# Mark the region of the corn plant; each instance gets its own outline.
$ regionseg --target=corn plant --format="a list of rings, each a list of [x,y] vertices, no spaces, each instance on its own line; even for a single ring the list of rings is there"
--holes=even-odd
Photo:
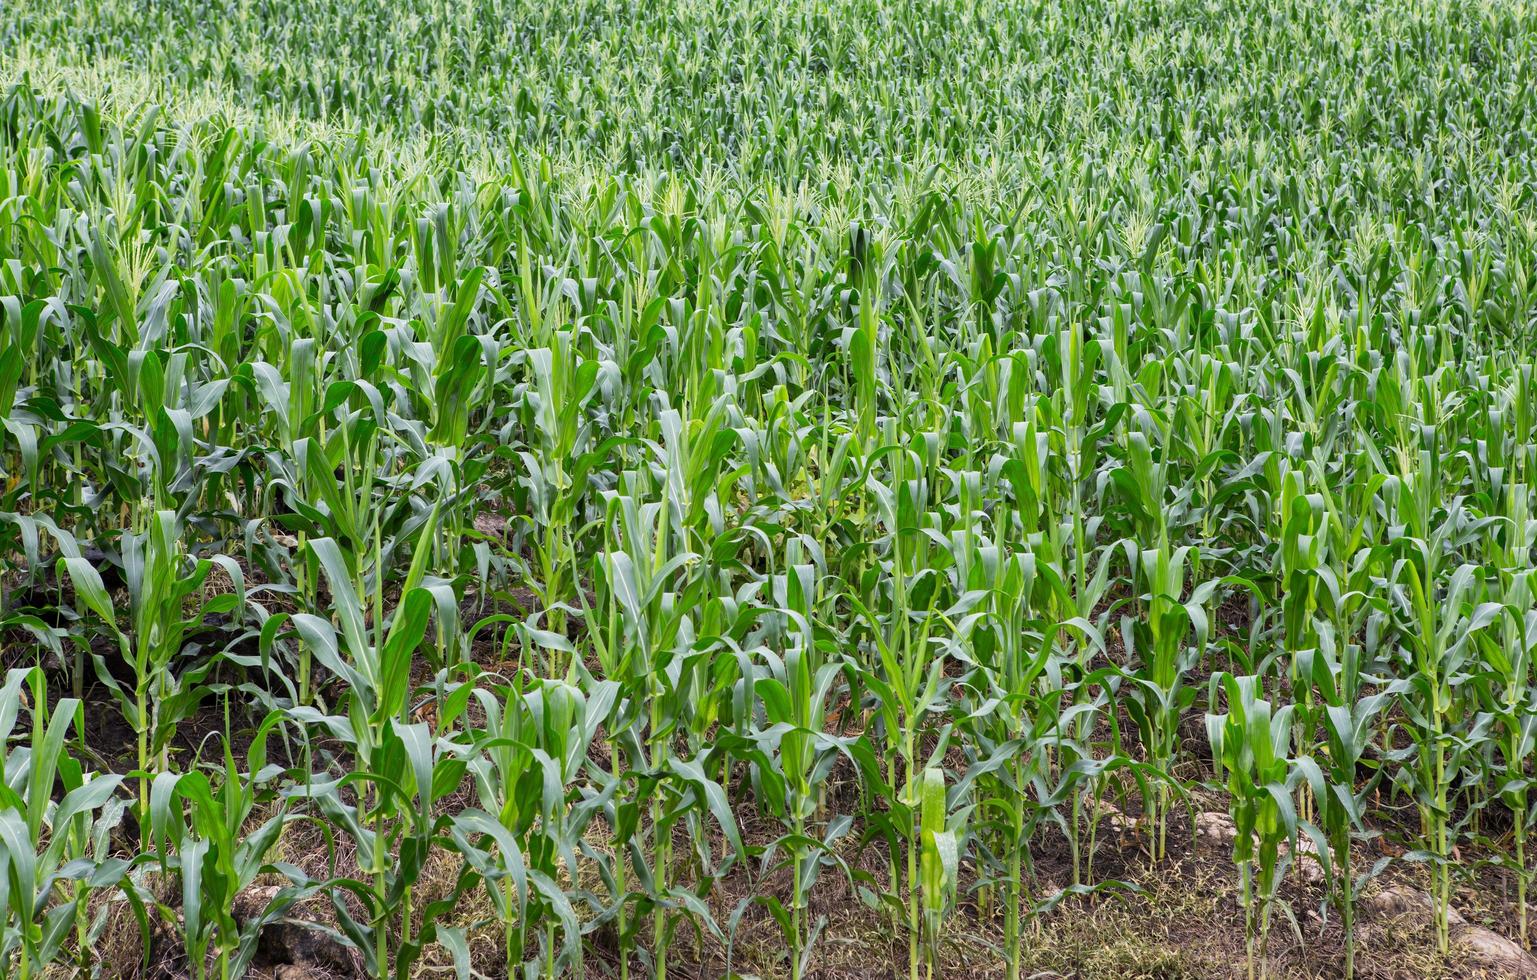
[[[1408,554],[1394,562],[1396,610],[1406,621],[1404,639],[1409,665],[1404,703],[1413,724],[1406,728],[1411,747],[1389,756],[1404,763],[1394,776],[1415,801],[1420,814],[1421,835],[1427,860],[1431,863],[1437,943],[1442,950],[1449,949],[1453,868],[1454,805],[1461,772],[1472,744],[1456,731],[1456,720],[1465,709],[1459,686],[1466,676],[1464,666],[1476,652],[1475,637],[1498,616],[1498,606],[1472,606],[1476,569],[1460,564],[1445,580],[1444,594],[1438,597],[1427,590],[1427,581],[1439,581],[1440,541],[1417,537],[1407,543]],[[1419,529],[1428,528],[1423,480],[1428,478],[1428,470],[1419,479],[1400,483],[1401,506],[1418,515]],[[1436,539],[1461,531],[1456,517],[1433,532]]]
[[[881,669],[862,679],[875,694],[889,763],[882,791],[893,804],[895,838],[900,838],[907,856],[904,880],[909,944],[909,976],[916,978],[920,969],[921,899],[919,880],[920,828],[917,821],[920,783],[916,740],[942,693],[944,656],[933,635],[937,617],[933,608],[939,596],[937,577],[928,562],[933,557],[918,534],[924,485],[920,478],[902,478],[910,471],[904,451],[893,452],[895,489],[875,488],[884,520],[890,530],[890,562],[894,603],[888,620],[881,620],[858,597],[850,596]],[[893,891],[899,879],[895,839],[890,839]]]
[[[93,614],[114,641],[117,655],[131,672],[131,686],[120,684],[105,657],[92,653],[98,680],[111,692],[137,736],[140,827],[147,841],[151,774],[169,769],[169,745],[177,724],[207,692],[204,682],[214,662],[209,658],[186,669],[177,663],[189,635],[213,615],[227,615],[241,609],[243,574],[229,558],[188,560],[175,513],[158,510],[143,533],[126,535],[123,541],[124,569],[129,603],[127,630],[120,626],[115,608],[97,569],[82,556],[64,556],[59,561],[60,574],[69,578],[81,606]],[[202,588],[217,565],[229,575],[237,590],[206,598]]]
[[[1493,795],[1508,807],[1512,818],[1511,858],[1517,891],[1518,936],[1523,945],[1529,945],[1527,897],[1534,872],[1528,863],[1527,846],[1532,820],[1528,762],[1537,746],[1537,712],[1533,711],[1537,685],[1533,664],[1534,627],[1537,621],[1530,571],[1527,566],[1533,540],[1527,487],[1513,483],[1508,492],[1504,526],[1497,546],[1495,566],[1499,569],[1498,613],[1485,604],[1478,609],[1482,617],[1495,616],[1497,620],[1477,636],[1479,663],[1474,682],[1482,718],[1488,718],[1495,729],[1487,749],[1492,771]]]
[[[823,661],[811,636],[811,624],[807,617],[814,591],[811,566],[796,565],[785,579],[793,628],[787,632],[798,639],[774,669],[752,679],[753,696],[761,702],[766,726],[751,735],[755,765],[752,782],[766,810],[784,821],[786,832],[765,850],[765,864],[782,848],[792,876],[790,909],[772,897],[763,898],[785,935],[791,976],[797,980],[804,975],[821,923],[807,925],[808,896],[835,841],[848,831],[847,821],[834,821],[821,833],[816,826],[826,781],[839,752],[838,741],[825,733],[829,697],[843,664],[835,660]]]
[[[1066,690],[1046,684],[1049,675],[1062,669],[1052,658],[1060,656],[1054,636],[1034,613],[1038,565],[1034,554],[1013,555],[1000,569],[991,569],[995,582],[987,601],[958,624],[958,632],[969,641],[977,670],[967,682],[969,709],[959,724],[974,752],[960,786],[977,783],[982,794],[972,826],[979,839],[984,828],[997,830],[998,875],[1004,890],[1005,957],[1009,977],[1018,977],[1021,968],[1023,915],[1034,906],[1024,880],[1030,872],[1030,843],[1043,822],[1062,820],[1053,791],[1053,753],[1062,748],[1062,730],[1077,731],[1077,712],[1065,711]],[[1061,787],[1077,800],[1082,769],[1067,765]],[[974,574],[987,575],[985,553]]]
[[[1304,676],[1310,678],[1314,693],[1305,712],[1307,729],[1321,731],[1324,737],[1319,760],[1308,759],[1304,770],[1316,810],[1313,822],[1326,840],[1333,863],[1328,876],[1332,900],[1341,913],[1345,935],[1344,975],[1354,977],[1356,944],[1355,905],[1362,886],[1381,865],[1357,876],[1352,858],[1355,843],[1368,833],[1365,815],[1368,798],[1383,774],[1376,758],[1382,748],[1374,744],[1380,717],[1403,687],[1399,682],[1369,695],[1364,693],[1360,647],[1351,643],[1341,652],[1336,646],[1333,632],[1326,626],[1319,631],[1319,646],[1303,655],[1300,664]],[[1372,773],[1364,782],[1359,774],[1364,767]]]
[[[1268,976],[1268,939],[1276,893],[1291,855],[1297,850],[1299,821],[1291,800],[1297,770],[1290,754],[1292,705],[1273,711],[1270,702],[1260,697],[1259,677],[1224,674],[1212,678],[1211,703],[1217,704],[1219,693],[1226,696],[1227,712],[1207,714],[1206,725],[1215,766],[1225,775],[1229,809],[1236,828],[1233,858],[1240,870],[1241,900],[1244,907],[1248,976]]]
[[[66,751],[70,728],[82,725],[81,706],[72,699],[62,699],[49,710],[44,675],[36,669],[11,669],[0,692],[0,759],[4,784],[0,791],[0,896],[5,913],[4,931],[0,936],[0,958],[17,977],[40,976],[65,954],[65,945],[71,938],[80,943],[78,966],[89,967],[87,901],[93,892],[114,886],[124,875],[127,864],[120,859],[104,859],[101,846],[123,812],[113,799],[122,782],[118,776],[87,773]],[[8,747],[22,708],[30,708],[31,728],[23,743]],[[52,799],[56,779],[65,791],[61,799]]]
[[[1158,771],[1170,772],[1179,748],[1178,722],[1184,712],[1194,703],[1197,693],[1188,678],[1205,650],[1209,628],[1204,607],[1219,583],[1215,580],[1198,583],[1185,601],[1184,577],[1192,554],[1190,548],[1170,548],[1164,541],[1157,547],[1138,551],[1129,542],[1125,549],[1143,591],[1145,619],[1122,618],[1127,650],[1137,657],[1136,666],[1125,675],[1130,688],[1124,702],[1140,735],[1147,762]],[[1172,797],[1168,784],[1160,781],[1144,804],[1150,829],[1153,855],[1161,859],[1166,852],[1167,824]]]
[[[495,846],[483,869],[503,928],[504,954],[509,970],[518,965],[550,975],[559,969],[582,970],[580,931],[570,900],[558,883],[578,873],[577,848],[586,846],[582,835],[601,807],[591,801],[572,800],[567,787],[577,784],[589,746],[607,712],[616,689],[613,684],[595,684],[591,700],[572,685],[549,681],[526,688],[520,680],[496,693],[477,686],[471,695],[485,712],[486,722],[476,743],[478,757],[469,762],[485,815],[494,815],[497,827],[486,839]],[[529,960],[530,933],[543,940],[543,955]],[[476,825],[461,818],[455,825],[457,834],[474,833]]]
[[[181,933],[192,974],[201,979],[209,975],[209,953],[213,952],[214,971],[221,979],[243,975],[256,953],[262,929],[312,890],[306,877],[296,867],[273,864],[267,859],[292,815],[281,806],[259,823],[253,833],[249,828],[258,805],[275,794],[260,782],[277,774],[265,765],[265,739],[274,719],[269,719],[248,753],[249,774],[241,774],[226,742],[222,779],[216,787],[202,771],[157,774],[152,787],[151,834],[156,862],[162,873],[181,881],[180,908],[159,907],[169,926]],[[260,910],[239,922],[234,915],[236,901],[261,875],[288,875],[291,885],[275,891]]]
[[[351,750],[359,768],[332,780],[312,774],[287,794],[312,801],[357,844],[365,879],[341,879],[330,891],[342,929],[363,954],[371,974],[382,977],[407,969],[436,931],[435,918],[454,905],[450,899],[425,907],[423,933],[412,936],[412,889],[432,848],[449,839],[448,817],[433,812],[441,797],[452,792],[468,770],[468,747],[433,737],[426,725],[407,723],[411,661],[424,636],[432,603],[431,593],[419,586],[430,548],[419,545],[404,584],[404,600],[386,626],[381,615],[369,630],[341,550],[330,538],[310,542],[332,591],[341,632],[311,613],[294,616],[295,629],[325,667],[348,683],[346,715],[329,715],[301,705],[291,715],[302,723],[320,725]],[[347,894],[356,895],[368,909],[367,921],[359,921],[345,905]],[[458,891],[478,883],[468,867],[455,884]],[[358,801],[354,806],[342,794],[349,788]]]
[[[947,801],[946,784],[943,771],[934,766],[924,770],[921,785],[921,869],[923,921],[926,952],[926,975],[932,978],[945,920],[954,903],[959,880],[959,867],[967,808],[953,813]]]

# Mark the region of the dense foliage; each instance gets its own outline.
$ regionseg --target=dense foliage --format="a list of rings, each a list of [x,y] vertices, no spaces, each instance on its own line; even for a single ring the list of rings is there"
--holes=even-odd
[[[0,544],[7,681],[0,691],[0,895],[6,975],[99,969],[93,941],[117,907],[177,932],[191,973],[241,974],[264,925],[321,893],[372,976],[405,976],[433,944],[471,970],[467,934],[495,930],[507,971],[665,975],[670,946],[733,930],[705,901],[724,875],[746,873],[783,933],[786,976],[814,969],[819,931],[808,897],[836,877],[887,915],[918,977],[961,899],[1004,922],[1001,957],[1018,977],[1027,918],[1064,896],[1110,886],[1093,869],[1104,800],[1131,811],[1155,861],[1198,788],[1228,801],[1256,970],[1281,881],[1299,853],[1323,866],[1326,913],[1349,924],[1386,834],[1427,870],[1443,947],[1466,852],[1486,853],[1518,895],[1510,936],[1526,942],[1537,703],[1534,555],[1537,15],[1521,3],[920,3],[910,0],[446,2],[17,0],[0,26]],[[335,848],[324,874],[280,858],[285,834],[318,822]],[[1038,894],[1031,851],[1050,837],[1072,849],[1072,886]],[[458,861],[449,895],[420,902],[412,888],[441,855]],[[277,882],[254,915],[234,911],[255,882]]]

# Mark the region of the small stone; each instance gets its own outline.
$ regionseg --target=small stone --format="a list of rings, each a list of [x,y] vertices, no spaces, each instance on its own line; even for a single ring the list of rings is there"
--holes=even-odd
[[[491,538],[498,539],[504,538],[508,521],[504,515],[487,512],[480,512],[475,515],[473,525],[476,531]]]
[[[1434,902],[1428,894],[1418,889],[1404,885],[1395,885],[1381,890],[1364,899],[1366,906],[1381,917],[1396,918],[1411,914],[1431,915],[1434,910]],[[1455,925],[1463,924],[1466,920],[1454,909],[1450,909],[1448,920]]]
[[[1236,840],[1237,834],[1236,825],[1228,814],[1216,812],[1201,812],[1195,816],[1195,834],[1197,839],[1222,844],[1226,844]]]
[[[1122,833],[1135,829],[1137,823],[1136,819],[1125,814],[1119,807],[1107,801],[1098,801],[1096,807],[1099,817],[1107,822],[1112,829]]]
[[[1478,968],[1502,977],[1537,978],[1537,958],[1523,949],[1519,944],[1486,928],[1470,925],[1465,925],[1457,931],[1454,941],[1457,947],[1466,951]]]
[[[1303,880],[1311,884],[1321,883],[1324,879],[1324,868],[1316,845],[1311,838],[1304,835],[1299,835],[1298,849],[1298,856],[1294,865],[1301,875]],[[1283,854],[1289,850],[1289,845],[1283,845]]]
[[[248,888],[238,894],[233,902],[231,911],[237,922],[243,924],[252,919],[260,917],[276,897],[280,890],[277,886],[257,885]]]
[[[1450,909],[1448,918],[1454,928],[1453,945],[1467,956],[1468,975],[1487,974],[1504,978],[1537,978],[1537,960],[1517,943],[1486,928],[1470,924],[1454,909]],[[1405,885],[1394,885],[1364,898],[1365,906],[1383,918],[1397,918],[1409,915],[1428,917],[1434,913],[1433,898],[1424,891]]]
[[[337,971],[343,976],[355,975],[356,967],[354,955],[348,947],[331,936],[286,915],[268,923],[262,929],[258,947],[267,962],[278,962],[293,968],[302,968],[311,972],[292,974],[288,980],[303,980],[307,976],[317,978],[330,976]],[[275,886],[253,886],[240,893],[233,904],[232,911],[237,921],[244,924],[263,915],[281,890]]]

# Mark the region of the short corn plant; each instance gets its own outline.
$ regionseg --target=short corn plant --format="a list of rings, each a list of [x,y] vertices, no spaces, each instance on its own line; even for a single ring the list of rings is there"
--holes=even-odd
[[[223,980],[243,975],[254,957],[262,929],[317,887],[297,867],[272,863],[268,858],[293,815],[281,804],[257,822],[257,810],[277,801],[272,782],[282,771],[266,765],[265,739],[278,718],[269,718],[249,750],[247,772],[239,770],[227,742],[217,784],[201,771],[156,774],[151,790],[151,838],[154,849],[141,858],[154,861],[161,873],[182,883],[179,908],[155,903],[167,926],[181,934],[192,974],[200,980],[212,974]],[[236,902],[261,876],[282,875],[290,881],[242,920],[235,918]],[[209,966],[210,951],[214,961],[212,972]]]
[[[801,980],[824,922],[806,923],[808,897],[825,861],[833,857],[832,844],[849,830],[849,820],[835,820],[820,834],[816,826],[822,792],[839,751],[838,740],[824,732],[830,690],[843,664],[836,661],[821,663],[814,647],[797,647],[786,654],[779,671],[753,679],[752,691],[762,704],[766,726],[751,733],[751,751],[742,753],[754,762],[752,781],[764,809],[786,822],[785,832],[764,850],[766,864],[782,850],[792,875],[789,910],[771,894],[757,897],[772,913],[786,939],[791,978]]]
[[[1233,857],[1240,871],[1241,899],[1244,906],[1246,950],[1249,977],[1268,976],[1268,935],[1277,891],[1298,841],[1299,823],[1292,800],[1296,769],[1290,755],[1292,705],[1273,711],[1270,702],[1262,698],[1259,676],[1214,675],[1210,687],[1211,704],[1219,704],[1219,693],[1226,695],[1227,712],[1207,714],[1206,725],[1214,765],[1226,777],[1229,811],[1236,828]]]
[[[602,804],[578,799],[567,789],[577,783],[591,742],[612,703],[615,684],[593,683],[590,698],[573,685],[557,681],[528,682],[517,677],[512,684],[494,690],[476,686],[469,695],[485,715],[484,726],[476,732],[475,755],[468,762],[482,809],[457,815],[453,830],[456,840],[484,842],[469,845],[501,923],[506,969],[551,975],[561,970],[582,971],[581,930],[569,897],[558,882],[575,879],[578,869],[577,849],[586,847],[582,835]],[[531,948],[531,939],[542,940],[543,949]]]
[[[82,556],[61,557],[59,565],[74,587],[78,603],[95,615],[115,643],[117,655],[132,673],[129,686],[119,682],[105,656],[93,654],[98,679],[112,693],[136,735],[141,826],[147,834],[149,787],[154,773],[168,769],[170,741],[177,726],[207,693],[206,679],[213,666],[212,658],[188,666],[177,663],[190,633],[215,616],[228,615],[241,609],[244,576],[227,556],[190,560],[181,539],[181,525],[173,511],[155,511],[143,533],[124,535],[122,546],[129,604],[128,629],[123,629],[98,570]],[[206,599],[203,588],[216,566],[227,572],[236,589]]]
[[[122,805],[113,806],[122,781],[116,776],[87,774],[66,750],[70,728],[83,724],[80,702],[63,698],[49,710],[46,686],[41,669],[10,670],[0,691],[0,908],[5,916],[0,933],[0,961],[7,975],[25,979],[42,974],[66,954],[65,944],[72,939],[79,943],[77,967],[89,967],[89,933],[86,904],[92,892],[119,884],[128,866],[124,860],[102,858],[100,845],[122,815]],[[30,710],[31,723],[26,734],[12,747],[12,734],[23,709]],[[56,782],[64,788],[61,799],[53,799]]]
[[[1165,774],[1172,769],[1179,747],[1178,721],[1195,701],[1198,689],[1192,685],[1191,674],[1205,650],[1210,631],[1205,608],[1220,582],[1212,579],[1195,585],[1185,598],[1185,576],[1194,552],[1188,547],[1171,548],[1166,541],[1153,548],[1139,550],[1129,541],[1124,546],[1142,592],[1143,618],[1123,617],[1123,630],[1128,655],[1135,656],[1135,665],[1126,669],[1122,701],[1137,728],[1149,765]],[[1173,803],[1170,784],[1159,781],[1145,802],[1152,854],[1158,859],[1165,857],[1168,817]]]
[[[1529,560],[1537,525],[1531,518],[1528,487],[1517,484],[1508,489],[1503,526],[1493,544],[1490,564],[1499,569],[1498,619],[1476,637],[1479,654],[1472,684],[1480,707],[1480,720],[1489,719],[1493,736],[1484,756],[1493,797],[1503,803],[1511,815],[1511,847],[1508,857],[1516,882],[1517,934],[1523,945],[1530,945],[1528,895],[1537,869],[1532,868],[1528,846],[1534,818],[1532,761],[1537,755],[1537,647],[1537,593]],[[1485,616],[1493,614],[1487,604],[1480,607]]]
[[[1317,649],[1305,651],[1299,659],[1301,674],[1312,685],[1313,695],[1307,702],[1305,726],[1323,734],[1320,758],[1299,760],[1315,805],[1314,823],[1325,838],[1332,862],[1325,862],[1331,901],[1341,913],[1344,931],[1344,972],[1347,978],[1354,976],[1356,943],[1355,904],[1363,884],[1385,867],[1385,859],[1358,876],[1353,862],[1354,842],[1367,834],[1365,807],[1382,776],[1375,736],[1380,717],[1402,691],[1402,681],[1366,695],[1361,668],[1362,649],[1353,642],[1340,651],[1335,644],[1333,629],[1326,623],[1319,623]],[[1363,768],[1371,774],[1364,781],[1360,777]]]
[[[964,841],[964,830],[970,806],[953,809],[948,799],[945,772],[938,767],[928,767],[920,780],[921,805],[920,828],[921,841],[920,872],[926,976],[933,977],[946,918],[954,907],[959,881],[960,857]]]
[[[1407,747],[1386,752],[1385,758],[1400,763],[1393,778],[1415,801],[1421,816],[1422,857],[1431,865],[1433,909],[1438,947],[1444,951],[1450,948],[1455,839],[1458,833],[1456,803],[1464,788],[1459,775],[1472,760],[1473,751],[1489,737],[1480,731],[1476,740],[1458,732],[1456,720],[1466,708],[1460,687],[1468,676],[1465,666],[1475,657],[1478,637],[1500,617],[1498,604],[1473,605],[1476,569],[1463,564],[1449,575],[1443,595],[1435,595],[1425,587],[1435,560],[1433,546],[1414,539],[1406,547],[1410,554],[1393,565],[1400,614],[1407,618],[1403,635],[1408,670],[1399,700],[1408,722],[1399,727]]]
[[[450,846],[449,816],[436,811],[441,799],[455,791],[468,770],[470,747],[434,735],[426,724],[407,722],[413,655],[422,644],[434,599],[420,584],[429,548],[418,547],[403,586],[402,601],[386,624],[377,611],[372,631],[365,623],[363,609],[340,549],[328,538],[309,542],[330,585],[341,634],[326,620],[306,613],[293,616],[295,629],[322,665],[346,682],[346,715],[330,715],[310,707],[296,706],[288,714],[300,724],[318,726],[352,753],[356,768],[336,778],[308,773],[284,795],[316,803],[332,824],[355,842],[364,879],[337,879],[328,890],[343,931],[363,955],[369,974],[381,978],[404,974],[436,933],[436,922],[479,877],[467,864],[454,885],[452,896],[421,909],[423,926],[414,936],[412,889],[434,847]],[[367,908],[367,920],[358,920],[344,899],[351,893]]]

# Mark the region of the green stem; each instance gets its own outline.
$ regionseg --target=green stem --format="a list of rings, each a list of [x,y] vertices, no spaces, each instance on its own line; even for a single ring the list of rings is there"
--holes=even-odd
[[[297,535],[297,543],[293,567],[298,594],[306,600],[306,606],[312,609],[315,605],[314,597],[310,595],[308,569],[308,560],[307,535],[301,530]],[[311,665],[311,652],[307,643],[299,643],[299,702],[301,706],[309,706],[311,699],[310,687]]]
[[[514,917],[514,911],[516,907],[516,895],[513,880],[509,876],[504,882],[504,897],[508,917],[504,925],[504,946],[505,968],[510,976],[513,972],[515,964],[521,962],[521,954],[516,952],[515,941],[517,930],[517,923]]]
[[[1254,914],[1252,888],[1252,873],[1249,862],[1245,861],[1241,867],[1241,897],[1244,908],[1245,937],[1248,980],[1255,980]]]
[[[801,980],[801,915],[803,888],[800,847],[798,844],[794,854],[793,877],[793,890],[791,914],[791,980]],[[797,838],[805,835],[801,825],[801,821],[797,818],[796,825]]]
[[[412,928],[412,887],[408,884],[403,890],[403,905],[401,914],[402,926],[402,942],[407,943],[411,942]]]
[[[1081,844],[1082,792],[1076,787],[1073,791],[1072,810],[1069,839],[1072,867],[1072,885],[1077,886],[1082,885],[1083,879],[1081,867]]]
[[[629,954],[623,943],[626,927],[626,870],[622,844],[616,837],[614,849],[616,886],[618,905],[616,923],[618,938],[616,944],[620,961],[620,980],[628,980],[629,972]],[[617,742],[611,740],[610,749],[612,774],[616,784],[620,776],[619,747]]]
[[[1437,737],[1435,752],[1436,801],[1437,807],[1433,820],[1435,835],[1434,845],[1439,859],[1436,870],[1437,886],[1437,911],[1438,949],[1443,953],[1450,952],[1450,868],[1447,862],[1450,858],[1446,820],[1442,815],[1446,812],[1447,794],[1446,790],[1444,750]],[[1439,723],[1436,727],[1439,736]]]
[[[1520,942],[1523,948],[1530,949],[1527,900],[1528,874],[1525,862],[1526,808],[1523,802],[1515,808],[1515,851],[1517,882],[1518,933]]]
[[[378,980],[389,980],[390,974],[388,955],[388,911],[386,903],[388,866],[385,843],[385,819],[381,809],[375,820],[374,859],[374,881],[378,912],[375,927],[375,954]]]
[[[1160,784],[1156,793],[1158,800],[1158,851],[1157,858],[1161,861],[1167,857],[1167,833],[1169,802],[1167,797],[1169,792],[1165,784]],[[1163,771],[1167,772],[1172,771],[1173,753],[1169,753],[1169,763]]]
[[[1021,862],[1024,845],[1023,834],[1023,800],[1016,796],[1012,799],[1013,817],[1013,837],[1009,866],[1006,930],[1006,946],[1009,980],[1019,980],[1021,971],[1021,880]]]
[[[906,795],[913,812],[913,832],[907,844],[907,897],[909,924],[909,972],[911,980],[919,980],[919,915],[917,881],[917,854],[920,830],[916,820],[918,802],[915,793],[914,764],[914,736],[910,723],[904,734],[903,758],[905,769]]]
[[[899,896],[900,865],[898,856],[892,848],[888,853],[888,869],[893,897]],[[897,753],[892,753],[888,765],[888,784],[895,792],[898,777],[897,768]],[[896,930],[899,926],[899,914],[894,910],[890,910],[892,929]]]
[[[1344,835],[1346,843],[1340,854],[1340,862],[1343,891],[1342,896],[1342,914],[1344,930],[1344,972],[1345,980],[1353,980],[1354,972],[1355,939],[1354,916],[1354,887],[1350,865],[1350,858],[1347,829]]]
[[[88,971],[90,959],[90,944],[87,940],[88,923],[87,902],[89,891],[86,885],[77,882],[75,890],[75,928],[79,970],[83,972]]]
[[[1274,874],[1263,875],[1262,893],[1259,897],[1259,928],[1258,949],[1261,977],[1268,977],[1268,938],[1272,905],[1275,889]]]
[[[141,775],[139,782],[140,807],[139,811],[141,843],[147,847],[149,839],[149,791],[150,787],[148,757],[147,692],[143,680],[136,685],[137,729],[137,742],[138,762]]]
[[[667,966],[666,914],[661,900],[668,886],[668,852],[666,834],[661,824],[660,792],[652,796],[651,809],[657,902],[653,911],[653,937],[656,980],[666,980]],[[653,739],[659,726],[659,716],[658,697],[652,697],[650,712],[651,730]],[[653,769],[660,771],[664,746],[659,742],[653,746]]]

